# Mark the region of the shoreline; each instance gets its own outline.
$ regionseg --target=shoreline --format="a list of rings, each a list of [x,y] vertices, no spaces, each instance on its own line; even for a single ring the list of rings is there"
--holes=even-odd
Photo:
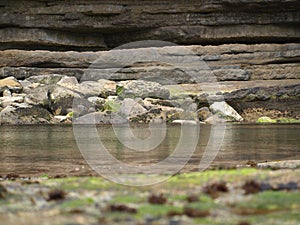
[[[300,169],[272,170],[268,169],[244,168],[233,170],[220,170],[177,174],[165,182],[149,187],[132,187],[115,184],[100,177],[39,178],[30,180],[12,180],[0,181],[0,202],[1,206],[0,215],[1,221],[8,225],[13,224],[20,225],[25,221],[34,224],[69,224],[71,220],[77,224],[92,224],[96,223],[105,224],[175,224],[217,224],[221,223],[226,225],[251,224],[296,225],[300,218],[297,213],[300,207],[299,203],[300,179]]]

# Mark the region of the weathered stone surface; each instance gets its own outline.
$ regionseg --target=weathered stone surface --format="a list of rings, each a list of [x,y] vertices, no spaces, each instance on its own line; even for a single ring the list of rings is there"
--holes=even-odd
[[[25,79],[33,76],[48,75],[63,74],[61,75],[76,77],[78,81],[79,80],[80,80],[85,71],[85,69],[79,68],[52,68],[32,67],[2,67],[0,70],[0,78],[4,78],[7,77],[12,76],[18,79]],[[51,63],[48,65],[51,66]],[[1,51],[0,54],[1,56]]]
[[[123,116],[124,115],[126,117],[130,117],[147,112],[147,110],[145,108],[135,101],[133,99],[125,98],[122,103],[119,113]]]
[[[300,168],[300,160],[284,160],[286,161],[281,161],[275,162],[277,161],[272,162],[268,162],[260,163],[257,164],[257,167],[261,168],[274,169],[293,169]]]
[[[20,92],[23,88],[19,81],[15,78],[13,77],[10,77],[2,79],[0,81],[0,96],[4,90],[7,89],[11,91],[12,92]]]
[[[50,108],[52,112],[56,115],[65,115],[68,113],[68,109],[74,108],[73,107],[73,102],[75,101],[76,103],[80,102],[83,98],[80,94],[69,89],[56,85],[52,86],[49,90],[49,94],[48,95],[51,102],[50,104]]]
[[[53,123],[53,117],[51,113],[45,109],[40,107],[34,106],[30,106],[26,104],[21,104],[18,106],[8,106],[1,111],[0,114],[0,124],[30,124]]]
[[[248,0],[244,1],[218,0],[202,2],[194,0],[188,2],[180,0],[174,2],[166,1],[138,1],[124,0],[116,2],[108,1],[82,1],[78,0],[72,1],[51,1],[51,3],[45,1],[29,0],[24,5],[22,0],[1,2],[0,17],[2,32],[1,48],[28,48],[33,47],[43,49],[48,49],[54,46],[61,49],[88,48],[98,49],[106,46],[113,47],[132,41],[150,39],[148,38],[172,41],[183,44],[196,44],[245,42],[249,43],[258,42],[295,41],[299,39],[299,30],[298,28],[300,3],[295,0],[266,0],[260,1]],[[21,42],[26,38],[28,42]]]
[[[138,80],[136,81],[123,81],[118,83],[117,89],[117,93],[120,98],[142,98],[151,97],[163,99],[168,99],[170,92],[161,85],[155,82],[151,82],[147,81]]]
[[[4,97],[0,97],[0,102],[1,100],[2,107],[6,107],[14,104],[15,103],[23,103],[24,101],[24,96],[6,96]]]
[[[58,83],[63,77],[63,75],[55,74],[51,75],[46,75],[34,76],[27,78],[27,82],[28,81],[32,83],[47,84],[47,85],[54,84]]]
[[[78,82],[76,78],[74,77],[69,77],[65,76],[61,78],[59,82],[57,82],[58,85],[71,89],[77,86],[78,84]]]
[[[102,84],[98,82],[92,81],[85,81],[81,83],[80,83],[72,88],[75,91],[80,93],[84,96],[87,97],[96,96],[100,97],[101,93],[104,92],[104,88]]]
[[[106,101],[106,99],[98,97],[94,97],[96,96],[92,97],[89,97],[87,100],[92,103],[92,105],[96,111],[103,111],[104,109],[104,105]]]
[[[203,107],[199,109],[198,108],[197,113],[198,117],[200,121],[205,121],[208,117],[212,116],[212,114],[209,109],[208,107]]]
[[[243,118],[229,105],[225,102],[224,101],[222,102],[216,102],[210,105],[210,110],[215,114],[217,114],[228,121],[243,121]]]
[[[25,97],[25,102],[31,105],[36,105],[47,108],[50,106],[50,101],[49,97],[50,91],[50,87],[47,85],[43,85],[45,86],[39,86],[35,88],[29,89],[28,88],[27,94]]]
[[[88,36],[88,37],[82,34],[74,32],[59,31],[55,30],[37,29],[8,28],[2,28],[0,31],[0,41],[1,45],[0,49],[12,47],[12,48],[16,48],[24,46],[23,48],[26,48],[26,46],[31,46],[35,45],[35,48],[39,48],[39,46],[45,46],[44,48],[48,48],[46,46],[51,46],[63,49],[65,47],[69,47],[69,49],[76,48],[92,48],[101,49],[106,48],[106,44],[104,42],[102,34]]]
[[[220,81],[278,79],[300,79],[300,67],[299,61],[300,53],[300,44],[261,44],[257,45],[229,44],[230,45],[210,46],[178,46],[155,48],[130,49],[116,50],[115,53],[109,52],[60,52],[38,51],[28,51],[12,50],[0,51],[0,77],[14,76],[20,79],[26,78],[30,76],[59,74],[71,76],[75,76],[79,80],[86,81],[104,79],[117,80],[142,79],[158,82],[162,84],[193,83],[209,81],[212,77]],[[157,62],[134,62],[149,56],[150,58],[156,56]],[[133,60],[132,65],[123,64],[117,63],[131,59]],[[165,60],[169,61],[169,63],[162,62]],[[194,60],[198,60],[197,64]]]

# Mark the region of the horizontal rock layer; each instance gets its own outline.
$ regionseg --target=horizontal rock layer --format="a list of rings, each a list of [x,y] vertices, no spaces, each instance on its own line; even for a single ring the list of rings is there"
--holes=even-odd
[[[300,18],[300,2],[296,0],[266,0],[258,1],[254,0],[236,1],[231,0],[189,1],[182,0],[170,1],[129,0],[113,1],[109,0],[99,1],[89,0],[85,1],[81,0],[68,1],[56,0],[52,1],[30,0],[18,0],[14,1],[0,1],[0,49],[8,49],[12,48],[27,49],[92,50],[111,48],[133,41],[149,39],[158,39],[183,44],[261,43],[266,42],[299,42],[300,32],[299,26]]]
[[[294,79],[300,79],[300,44],[292,43],[288,44],[256,44],[252,45],[236,44],[213,46],[179,46],[152,48],[125,49],[112,51],[90,52],[70,52],[44,51],[38,50],[34,51],[16,50],[10,50],[0,51],[0,78],[11,76],[22,79],[38,75],[61,74],[70,76],[74,76],[78,79],[92,80],[105,79],[117,80],[142,79],[163,79],[177,83],[194,83],[198,81],[205,81],[205,77],[215,76],[217,80],[222,81],[241,80],[239,81],[253,80]]]

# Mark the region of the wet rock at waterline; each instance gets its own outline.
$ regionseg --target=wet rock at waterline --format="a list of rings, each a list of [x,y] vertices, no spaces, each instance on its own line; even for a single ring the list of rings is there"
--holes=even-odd
[[[219,116],[227,121],[243,121],[243,118],[227,103],[223,101],[221,102],[215,102],[209,106],[210,110],[215,114],[219,115]]]
[[[59,76],[44,75],[39,77],[19,81],[13,78],[6,79],[20,89],[16,89],[6,85],[0,97],[0,112],[4,111],[0,119],[6,123],[35,123],[45,122],[50,123],[71,123],[72,119],[82,121],[90,121],[91,116],[96,115],[96,122],[100,124],[111,123],[115,121],[119,123],[129,122],[138,123],[163,122],[171,123],[175,121],[190,121],[212,123],[243,121],[242,115],[246,121],[256,122],[261,116],[268,116],[281,123],[293,122],[297,121],[297,110],[293,110],[291,115],[285,108],[291,107],[295,108],[298,104],[291,104],[287,107],[269,111],[257,108],[260,113],[255,113],[255,104],[262,104],[266,106],[274,101],[274,93],[277,97],[276,104],[280,104],[298,101],[298,80],[288,81],[278,81],[254,83],[249,81],[243,83],[237,82],[219,82],[219,91],[208,83],[204,83],[200,85],[192,84],[164,85],[154,82],[139,80],[122,81],[118,82],[102,79],[91,81],[78,82],[75,77]],[[18,119],[18,108],[23,112],[25,108],[30,108],[26,111],[35,112],[31,108],[44,109],[44,113],[37,113],[25,118]],[[244,104],[254,104],[252,110],[241,108]],[[39,118],[42,114],[48,118]],[[270,98],[266,97],[273,92]],[[11,118],[8,112],[13,113]],[[47,117],[50,113],[51,119]],[[251,99],[254,94],[255,98]],[[278,112],[275,116],[274,112]]]
[[[56,123],[59,121],[54,120],[53,116],[50,112],[43,108],[38,106],[31,106],[27,104],[24,103],[13,106],[8,106],[3,109],[0,113],[0,124],[43,124]]]

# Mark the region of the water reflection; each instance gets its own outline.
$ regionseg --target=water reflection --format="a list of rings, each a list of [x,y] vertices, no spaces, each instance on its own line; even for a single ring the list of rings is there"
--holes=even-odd
[[[77,146],[74,138],[72,126],[0,126],[0,175],[5,175],[12,172],[26,175],[59,174],[86,175],[93,172],[83,158]],[[300,125],[227,125],[224,140],[220,151],[212,164],[225,164],[230,163],[237,164],[244,163],[249,160],[263,161],[293,159],[300,159]],[[138,152],[123,146],[114,134],[114,129],[110,126],[105,126],[97,127],[101,140],[107,148],[110,154],[119,160],[125,162],[130,165],[143,165],[154,164],[168,157],[177,146],[180,135],[180,125],[170,125],[167,130],[166,137],[158,147],[151,151]],[[197,148],[185,169],[186,171],[199,169],[199,164],[204,151],[209,139],[212,127],[207,125],[203,125],[200,130],[200,136]],[[142,126],[136,126],[133,131],[134,134],[145,138],[149,134]],[[85,141],[90,142],[94,141],[87,136]],[[101,160],[105,161],[108,159],[104,158]]]

